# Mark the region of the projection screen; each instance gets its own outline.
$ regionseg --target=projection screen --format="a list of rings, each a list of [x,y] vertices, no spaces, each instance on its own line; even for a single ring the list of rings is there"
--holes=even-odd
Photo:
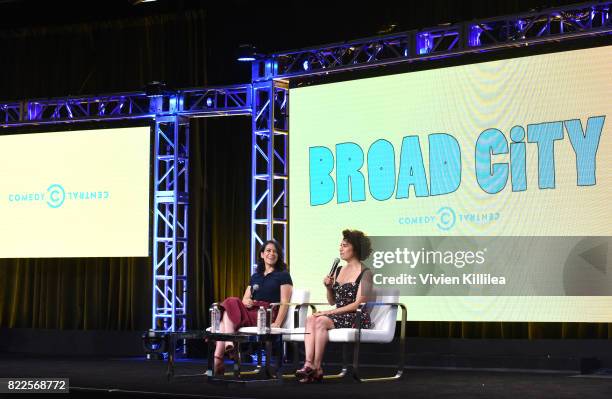
[[[362,230],[372,238],[374,252],[365,263],[373,272],[377,288],[399,290],[410,320],[471,321],[529,321],[612,322],[612,247],[610,240],[612,233],[612,125],[608,115],[612,106],[612,46],[606,46],[294,88],[290,90],[289,262],[294,285],[311,289],[313,302],[325,301],[324,277],[338,253],[343,228]]]
[[[149,255],[150,147],[150,127],[132,127],[107,129],[0,135],[0,258],[120,257],[131,256],[145,257]]]

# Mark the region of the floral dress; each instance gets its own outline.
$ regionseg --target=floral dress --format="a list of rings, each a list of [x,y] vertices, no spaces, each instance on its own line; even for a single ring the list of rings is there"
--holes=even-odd
[[[336,280],[334,283],[332,287],[336,306],[337,309],[355,302],[360,283],[363,275],[367,268],[365,268],[358,276],[355,282],[350,282],[340,285]],[[334,322],[334,328],[356,328],[356,312],[348,312],[348,313],[326,315]],[[372,327],[370,316],[368,311],[364,309],[361,320],[361,328],[368,329]],[[336,279],[340,271],[341,267],[339,267],[336,272]]]

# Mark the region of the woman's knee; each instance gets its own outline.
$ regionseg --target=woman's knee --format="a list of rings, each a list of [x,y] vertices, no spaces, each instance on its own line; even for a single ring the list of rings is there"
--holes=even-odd
[[[329,324],[328,320],[329,320],[327,317],[323,316],[319,317],[316,320],[315,328],[320,329],[328,329]]]
[[[317,319],[317,317],[312,315],[309,315],[306,320],[306,325],[309,326],[314,326],[315,323]]]
[[[242,300],[240,298],[236,297],[228,297],[221,303],[230,304],[228,303],[242,302]]]

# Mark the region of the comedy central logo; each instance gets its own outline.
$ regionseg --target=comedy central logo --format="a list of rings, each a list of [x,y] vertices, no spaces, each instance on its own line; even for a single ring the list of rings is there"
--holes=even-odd
[[[454,209],[448,206],[444,206],[439,208],[435,214],[409,215],[401,216],[398,221],[400,225],[434,225],[441,231],[446,232],[452,229],[457,224],[457,215]]]
[[[457,217],[455,211],[450,207],[440,207],[436,214],[438,216],[436,225],[439,229],[443,231],[447,231],[451,229],[455,226]]]
[[[49,185],[45,191],[31,191],[12,193],[8,195],[8,202],[16,205],[35,204],[44,204],[52,209],[57,209],[62,207],[66,201],[102,201],[109,200],[111,192],[103,190],[76,191],[72,190],[67,190],[62,184],[54,183]]]
[[[416,215],[403,215],[399,217],[398,222],[401,225],[435,225],[438,230],[442,232],[448,232],[458,225],[484,225],[498,222],[502,216],[502,212],[468,212],[462,211],[456,212],[454,208],[447,206],[441,206],[435,213]]]
[[[51,184],[47,189],[48,198],[46,204],[51,208],[58,208],[62,206],[65,200],[66,196],[65,190],[62,185],[58,184]]]

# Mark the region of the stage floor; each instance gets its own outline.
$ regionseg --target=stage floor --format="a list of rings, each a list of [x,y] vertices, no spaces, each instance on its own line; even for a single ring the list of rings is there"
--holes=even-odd
[[[165,377],[166,363],[159,361],[147,361],[143,358],[110,358],[106,359],[45,357],[29,355],[0,354],[0,377],[61,377],[70,379],[71,395],[83,397],[100,396],[111,397],[179,397],[234,398],[282,398],[286,399],[305,398],[386,398],[465,398],[573,398],[577,397],[598,398],[612,398],[612,379],[604,377],[599,378],[592,376],[584,378],[573,373],[442,369],[428,369],[412,368],[406,369],[403,381],[363,384],[329,380],[322,383],[304,386],[293,380],[287,380],[281,385],[247,387],[235,385],[221,386],[206,384],[201,377],[178,378],[169,383]],[[201,359],[193,360],[179,360],[176,374],[195,374],[203,372],[205,364]],[[391,371],[379,368],[364,368],[364,375],[380,374]],[[329,366],[330,373],[336,371],[337,367]]]

